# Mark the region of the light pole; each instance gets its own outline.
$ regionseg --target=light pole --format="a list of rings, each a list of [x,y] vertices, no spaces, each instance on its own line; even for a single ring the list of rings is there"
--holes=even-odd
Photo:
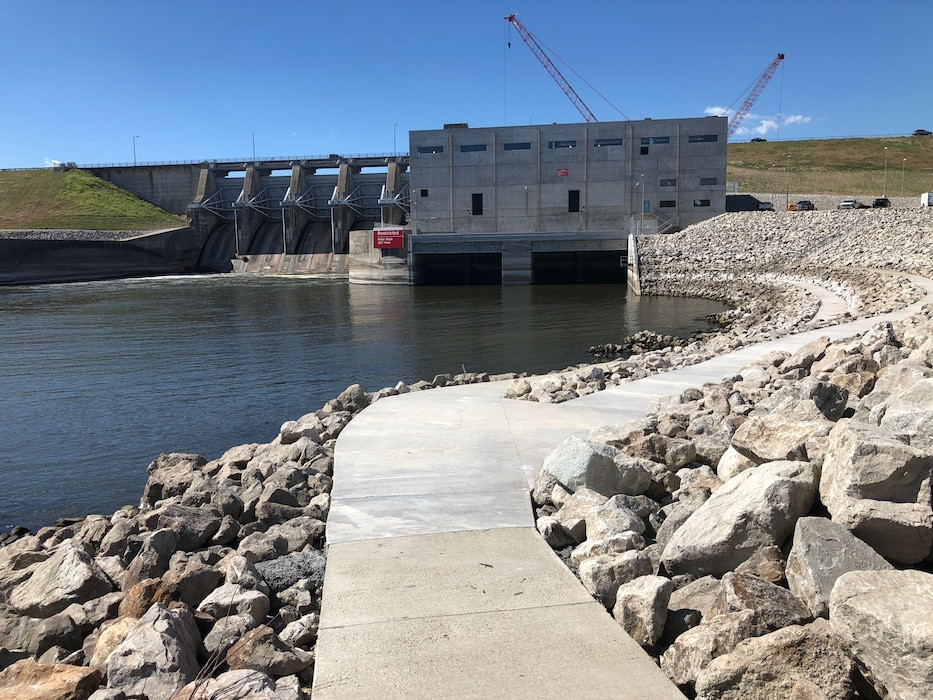
[[[903,199],[905,190],[904,187],[904,177],[906,165],[906,158],[904,158],[902,162],[902,179],[901,196]]]
[[[884,169],[883,190],[883,197],[886,197],[886,180],[888,147],[884,147],[884,153],[885,157],[884,164]]]
[[[138,135],[134,135],[132,138],[133,150],[133,156],[134,166],[138,165],[137,164],[136,148],[135,143],[136,139],[140,137]]]
[[[770,201],[772,202],[774,201],[775,183],[773,177],[773,173],[775,166],[776,168],[776,163],[773,163],[771,167],[772,168],[771,173],[772,173],[772,177],[769,178],[771,181],[772,186],[771,191]]]
[[[398,125],[396,122],[393,126],[393,158],[397,160],[397,150],[396,133],[396,129]]]
[[[789,209],[789,167],[791,156],[789,153],[786,158],[786,193],[785,210]]]

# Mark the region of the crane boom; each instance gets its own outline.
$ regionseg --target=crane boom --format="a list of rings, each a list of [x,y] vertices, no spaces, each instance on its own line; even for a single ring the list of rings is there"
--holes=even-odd
[[[586,105],[543,50],[536,39],[518,19],[514,13],[504,18],[511,23],[516,29],[523,40],[558,85],[588,123],[598,122],[597,118]]]
[[[784,57],[784,53],[778,53],[776,57],[769,65],[760,76],[746,99],[729,122],[727,138],[731,138],[749,111],[770,81]]]

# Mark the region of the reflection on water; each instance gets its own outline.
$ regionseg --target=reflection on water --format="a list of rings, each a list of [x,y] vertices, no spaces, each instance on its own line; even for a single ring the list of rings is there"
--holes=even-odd
[[[0,288],[0,395],[4,408],[0,422],[0,528],[22,523],[33,528],[62,516],[111,511],[140,497],[147,464],[162,451],[198,452],[210,460],[237,443],[271,441],[282,423],[318,408],[353,382],[369,391],[442,373],[527,371],[542,372],[589,360],[588,346],[617,340],[641,328],[684,335],[706,326],[705,315],[723,310],[720,304],[703,300],[633,297],[621,286],[450,287],[390,287],[351,285],[332,279],[281,279],[211,276]]]

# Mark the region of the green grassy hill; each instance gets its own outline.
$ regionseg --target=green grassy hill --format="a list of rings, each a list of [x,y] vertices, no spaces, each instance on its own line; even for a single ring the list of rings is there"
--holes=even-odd
[[[903,175],[904,196],[919,196],[920,192],[933,191],[933,136],[905,137],[737,143],[728,145],[727,181],[739,181],[739,190],[743,192],[758,192],[783,191],[789,178],[791,191],[816,194],[881,194],[884,183],[885,147],[887,147],[887,181],[886,192],[888,196],[901,196]]]
[[[184,218],[170,214],[116,186],[79,169],[60,171],[47,169],[16,171],[0,171],[0,229],[66,229],[89,230],[148,230],[166,227],[184,225]]]

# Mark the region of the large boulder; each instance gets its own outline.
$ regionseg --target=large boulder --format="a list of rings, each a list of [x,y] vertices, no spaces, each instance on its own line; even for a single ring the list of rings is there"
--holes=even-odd
[[[588,488],[608,497],[621,493],[636,495],[644,493],[650,484],[651,472],[638,460],[623,453],[609,445],[572,436],[560,444],[545,460],[542,468],[551,474],[567,489],[574,492],[582,488]]]
[[[36,617],[49,617],[64,610],[73,603],[83,603],[111,592],[113,588],[112,582],[88,554],[66,542],[49,558],[31,567],[29,578],[19,583],[10,593],[9,604],[21,614]]]
[[[641,550],[630,550],[620,554],[595,556],[582,561],[579,567],[579,575],[582,582],[589,592],[603,604],[608,610],[612,610],[616,602],[616,593],[620,586],[642,576],[653,574],[653,566],[649,555]]]
[[[812,616],[807,607],[787,589],[749,575],[731,572],[722,577],[717,596],[709,612],[712,615],[749,610],[755,613],[757,620],[764,624],[768,629],[773,630],[792,625],[809,622]]]
[[[850,530],[884,557],[906,564],[913,564],[924,560],[933,548],[933,508],[931,504],[931,479],[933,475],[933,454],[906,444],[888,430],[852,420],[842,420],[832,430],[820,481],[820,495],[833,519]]]
[[[270,627],[262,625],[250,631],[227,651],[226,660],[231,670],[244,669],[251,669],[275,676],[283,676],[298,673],[312,664],[315,657],[311,653],[285,644]]]
[[[85,700],[99,687],[102,680],[102,674],[97,670],[85,667],[63,664],[43,664],[29,658],[18,661],[0,672],[0,700],[24,700],[28,698],[41,698],[45,700]]]
[[[828,618],[831,591],[837,579],[844,573],[857,570],[888,570],[894,568],[884,558],[842,526],[826,518],[804,517],[797,521],[792,546],[787,560],[786,575],[789,589],[806,604],[814,616]]]
[[[812,463],[796,461],[778,461],[764,464],[735,476],[721,487],[674,532],[662,555],[662,563],[668,573],[721,576],[732,570],[754,554],[762,546],[781,545],[792,532],[797,519],[808,513],[816,496],[818,473]]]
[[[304,696],[286,687],[281,678],[278,684],[266,674],[249,669],[240,669],[223,672],[215,678],[200,679],[191,683],[176,693],[174,700],[187,700],[197,698],[216,698],[224,700],[298,700]]]
[[[212,617],[216,620],[229,615],[238,614],[249,614],[257,624],[263,621],[270,609],[270,602],[269,597],[260,591],[246,588],[238,584],[224,584],[216,589],[203,599],[197,608],[198,611]]]
[[[154,604],[129,632],[124,640],[108,656],[105,663],[109,689],[122,691],[129,697],[145,697],[151,700],[163,700],[169,698],[178,690],[194,679],[199,669],[197,655],[201,642],[193,616],[187,609],[170,609],[160,604]]]
[[[806,443],[813,437],[828,434],[834,423],[821,416],[809,418],[796,418],[793,413],[771,412],[766,414],[752,416],[740,426],[732,438],[731,444],[734,449],[749,459],[757,463],[785,460],[807,460]]]
[[[804,626],[790,626],[760,637],[754,637],[741,641],[730,653],[716,657],[697,675],[696,692],[699,697],[723,700],[771,700],[775,698],[846,700],[855,696],[855,666],[851,659],[829,633],[827,621],[820,621]]]
[[[880,426],[894,433],[908,437],[911,444],[928,449],[933,447],[933,378],[925,378],[916,382],[903,392],[890,395],[881,407],[884,412],[880,420]]]
[[[605,503],[608,499],[603,495],[593,490],[584,487],[579,489],[566,500],[554,516],[568,535],[577,543],[583,542],[587,538],[586,527],[586,518],[589,513]]]
[[[665,577],[649,575],[640,577],[621,586],[617,591],[615,604],[612,610],[613,617],[633,639],[643,646],[654,646],[660,639],[664,629],[670,595],[674,588],[673,582]]]
[[[933,574],[912,570],[902,571],[856,571],[843,574],[837,581],[830,598],[830,624],[832,632],[867,671],[867,675],[883,696],[908,700],[927,700],[933,683]]]
[[[589,511],[585,517],[587,539],[603,539],[622,532],[634,532],[640,535],[644,533],[645,529],[644,523],[638,515],[623,504],[618,497],[613,497],[603,504]]]
[[[743,640],[764,634],[769,629],[758,621],[754,612],[749,610],[730,613],[713,616],[678,636],[675,642],[661,655],[660,664],[662,671],[677,685],[693,685],[702,671],[716,658],[729,653]]]

